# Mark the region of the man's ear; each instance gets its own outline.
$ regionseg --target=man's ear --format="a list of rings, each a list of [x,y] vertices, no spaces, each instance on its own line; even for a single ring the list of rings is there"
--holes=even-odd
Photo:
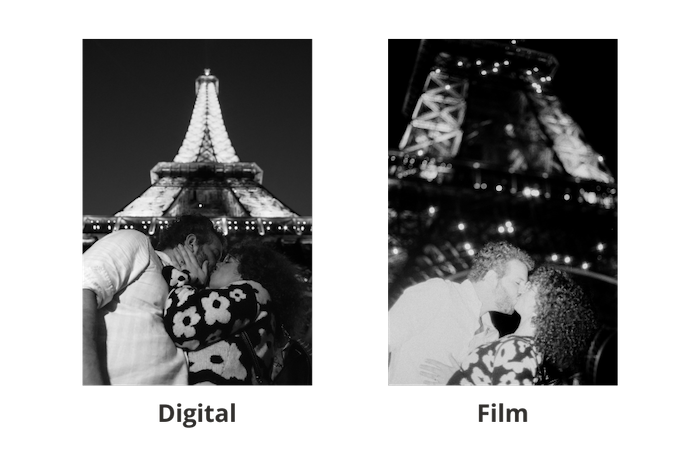
[[[197,242],[196,236],[193,234],[188,234],[184,242],[184,245],[189,248],[191,248],[193,252],[198,243]]]

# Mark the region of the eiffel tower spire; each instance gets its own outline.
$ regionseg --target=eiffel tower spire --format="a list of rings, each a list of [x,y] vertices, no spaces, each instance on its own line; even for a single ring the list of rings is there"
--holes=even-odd
[[[239,160],[229,138],[224,124],[218,99],[219,82],[216,76],[210,74],[210,69],[205,69],[204,74],[197,78],[195,86],[196,99],[189,127],[181,147],[174,160],[176,162],[238,162]]]
[[[301,217],[269,192],[262,184],[263,170],[253,162],[240,162],[225,128],[218,99],[219,80],[207,69],[195,82],[196,98],[192,115],[182,146],[172,162],[159,162],[151,170],[151,185],[138,197],[113,216],[84,216],[84,247],[88,247],[102,236],[118,229],[135,229],[154,236],[177,216],[196,213],[209,217],[224,234],[235,233],[262,235],[287,241],[311,243],[311,217]]]

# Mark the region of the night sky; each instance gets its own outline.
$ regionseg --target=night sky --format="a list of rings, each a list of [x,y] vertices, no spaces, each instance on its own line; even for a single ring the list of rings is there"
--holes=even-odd
[[[386,36],[378,38],[360,36],[351,40],[312,39],[82,39],[81,132],[81,214],[111,215],[123,208],[150,186],[149,170],[159,161],[172,162],[185,136],[195,102],[194,81],[207,68],[220,79],[219,99],[227,131],[241,162],[256,162],[264,171],[263,186],[301,215],[312,216],[312,158],[315,154],[313,186],[324,200],[361,180],[363,191],[353,191],[351,196],[335,196],[328,215],[329,221],[333,211],[357,212],[358,200],[366,213],[374,204],[361,201],[362,197],[383,199],[386,149],[397,148],[409,120],[401,111],[421,39]],[[582,37],[576,38],[527,39],[519,45],[555,55],[560,64],[550,86],[559,97],[564,110],[579,124],[588,143],[605,158],[617,183],[620,179],[625,137],[618,128],[625,114],[619,103],[619,95],[624,92],[624,45],[600,38]],[[382,217],[383,209],[377,201],[377,215]]]
[[[219,80],[219,100],[227,132],[241,162],[256,162],[263,170],[263,185],[275,196],[301,216],[312,216],[311,183],[311,142],[312,68],[310,40],[85,40],[83,46],[83,214],[112,216],[151,186],[149,171],[157,162],[172,162],[184,139],[195,102],[195,80],[207,67]]]

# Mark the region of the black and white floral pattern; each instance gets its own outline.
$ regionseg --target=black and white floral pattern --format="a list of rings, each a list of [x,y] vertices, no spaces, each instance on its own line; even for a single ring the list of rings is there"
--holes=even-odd
[[[166,330],[177,346],[188,351],[190,384],[254,384],[254,357],[262,368],[271,371],[274,349],[274,318],[268,309],[270,297],[266,289],[255,281],[238,281],[223,289],[198,289],[190,285],[191,279],[188,271],[182,271],[167,265],[163,270],[163,275],[172,288],[165,306],[164,321]],[[245,329],[254,348],[255,355],[250,355],[241,333]]]
[[[542,364],[542,356],[534,346],[534,340],[530,337],[511,335],[480,346],[473,350],[462,365],[462,369],[456,372],[447,383],[450,385],[532,385],[537,383],[538,366]]]

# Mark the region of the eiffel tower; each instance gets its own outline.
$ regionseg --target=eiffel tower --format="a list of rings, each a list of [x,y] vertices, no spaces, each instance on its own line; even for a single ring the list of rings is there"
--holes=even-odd
[[[402,111],[409,121],[397,148],[389,151],[389,305],[410,285],[435,277],[459,281],[465,279],[476,251],[488,241],[506,240],[528,251],[538,264],[546,263],[597,283],[611,320],[616,319],[617,231],[617,186],[604,158],[586,140],[582,130],[565,110],[552,86],[559,64],[555,56],[506,41],[484,40],[422,40],[418,48]]]
[[[154,243],[163,229],[179,215],[198,213],[210,218],[225,235],[231,237],[256,236],[285,245],[296,245],[310,253],[312,233],[312,218],[300,216],[269,192],[263,185],[263,171],[256,163],[240,161],[226,131],[218,99],[219,80],[206,68],[203,74],[194,81],[196,98],[190,122],[182,144],[172,162],[159,162],[150,170],[151,185],[138,197],[112,216],[85,215],[83,219],[83,250],[87,249],[103,236],[120,229],[135,229],[151,236]]]

